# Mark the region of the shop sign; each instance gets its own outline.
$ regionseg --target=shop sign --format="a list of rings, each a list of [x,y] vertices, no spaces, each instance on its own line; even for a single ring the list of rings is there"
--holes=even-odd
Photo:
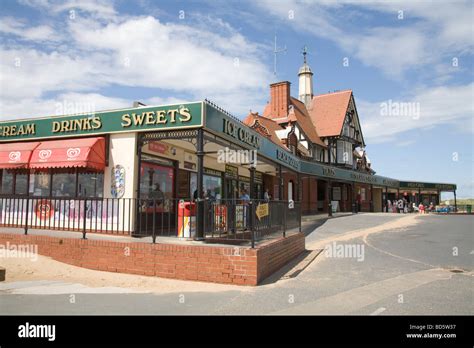
[[[336,172],[334,168],[324,167],[323,168],[323,175],[327,176],[334,177],[336,176]]]
[[[263,182],[263,176],[261,172],[255,172],[254,178],[254,182],[258,184],[262,184]]]
[[[166,155],[171,155],[170,146],[166,144],[155,141],[153,141],[149,143],[148,146],[149,151]]]
[[[76,115],[53,116],[19,121],[0,121],[0,141],[7,141],[40,138],[51,138],[58,137],[100,134],[109,133],[153,130],[198,127],[203,125],[202,110],[202,102],[185,104],[135,108]]]
[[[238,167],[236,167],[226,164],[225,167],[225,174],[226,178],[235,179],[239,178],[238,177]]]
[[[256,215],[259,220],[260,220],[264,217],[268,216],[269,214],[269,204],[267,203],[263,203],[256,206]]]
[[[219,171],[207,168],[204,168],[204,174],[206,174],[216,176],[221,176],[221,172]]]
[[[290,166],[298,170],[299,168],[298,164],[299,164],[298,160],[288,153],[282,150],[278,149],[276,151],[276,158],[281,161]]]
[[[185,161],[183,163],[183,167],[186,169],[192,170],[196,170],[196,164],[191,162]]]
[[[253,133],[248,127],[242,124],[242,125],[228,119],[223,119],[223,133],[232,137],[242,142],[255,148],[260,148],[260,139],[258,135]]]
[[[456,189],[456,185],[452,184],[443,184],[431,183],[411,182],[400,182],[400,187],[407,188],[431,189],[435,189],[442,190],[451,191]]]
[[[359,173],[351,173],[350,176],[353,179],[359,181],[370,183],[377,183],[377,178],[373,176],[368,175]]]

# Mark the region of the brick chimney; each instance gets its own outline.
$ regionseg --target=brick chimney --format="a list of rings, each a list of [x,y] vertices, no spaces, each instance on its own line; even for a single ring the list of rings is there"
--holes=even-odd
[[[286,117],[288,114],[288,110],[290,103],[290,82],[285,81],[270,84],[270,114],[271,118],[275,118]]]

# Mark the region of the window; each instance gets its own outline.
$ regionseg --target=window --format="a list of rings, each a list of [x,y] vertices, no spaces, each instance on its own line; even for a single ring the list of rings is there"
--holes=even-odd
[[[87,171],[80,171],[78,174],[78,181],[77,190],[78,188],[77,197],[103,197],[104,177],[103,173],[99,172]]]
[[[26,172],[16,172],[15,175],[15,194],[18,195],[25,195],[27,194],[28,184],[28,176]]]
[[[203,188],[205,197],[212,199],[221,199],[221,189],[222,181],[221,177],[203,174]],[[197,189],[197,173],[191,173],[191,178],[190,189],[191,197],[195,198],[195,192]]]
[[[49,172],[45,171],[43,172],[36,172],[31,174],[31,178],[30,193],[34,196],[50,196],[51,180],[51,176]]]
[[[76,174],[75,170],[58,170],[53,172],[52,179],[52,196],[57,197],[75,197],[76,193]]]
[[[348,164],[352,165],[353,162],[352,145],[350,142],[347,142],[339,140],[337,142],[337,163],[342,164]]]
[[[13,192],[14,172],[10,170],[2,170],[1,191],[2,194],[13,194]]]
[[[141,166],[140,187],[140,198],[147,199],[172,198],[173,196],[174,168],[166,167],[151,163],[146,162],[142,162]]]

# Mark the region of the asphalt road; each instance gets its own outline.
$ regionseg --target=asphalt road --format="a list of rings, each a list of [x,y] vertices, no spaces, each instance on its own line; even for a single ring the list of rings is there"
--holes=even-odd
[[[11,294],[9,290],[0,288],[0,314],[212,314],[370,314],[374,315],[425,314],[474,314],[474,260],[474,216],[419,216],[421,222],[415,226],[373,234],[338,243],[363,252],[357,255],[346,253],[340,257],[329,257],[322,254],[295,278],[276,281],[267,281],[264,285],[242,291],[176,293],[161,295],[150,293],[127,293],[126,289],[113,289],[93,290],[82,287],[75,292],[75,303],[70,302],[70,292],[55,295]],[[361,214],[354,216],[341,217],[319,223],[319,227],[307,235],[307,245],[353,230],[380,225],[389,221],[400,219],[403,215],[391,214]],[[20,289],[26,289],[39,285],[34,283],[9,284]]]

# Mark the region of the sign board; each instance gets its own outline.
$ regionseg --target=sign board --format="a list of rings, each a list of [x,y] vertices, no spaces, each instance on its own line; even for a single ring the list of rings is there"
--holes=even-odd
[[[147,107],[133,108],[82,114],[33,118],[24,120],[6,121],[0,122],[0,142],[46,138],[51,139],[56,137],[77,136],[85,136],[110,133],[125,132],[135,132],[157,130],[165,130],[202,127],[203,123],[202,111],[203,107],[202,101],[194,103]]]
[[[256,206],[256,215],[259,220],[262,220],[260,219],[269,215],[269,204],[267,203],[263,203]]]
[[[341,200],[341,187],[333,187],[333,195],[332,199],[337,201]]]

